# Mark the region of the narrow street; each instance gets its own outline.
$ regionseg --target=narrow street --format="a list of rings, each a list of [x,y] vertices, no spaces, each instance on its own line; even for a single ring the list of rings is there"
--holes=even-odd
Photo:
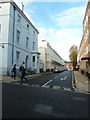
[[[71,118],[90,118],[90,107],[89,103],[90,99],[90,0],[66,1],[61,0],[55,1],[47,1],[19,0],[0,0],[0,97],[0,118],[9,120],[10,117],[11,119],[18,118]]]
[[[51,88],[58,89],[69,90],[69,91],[73,90],[72,85],[72,72],[70,71],[65,71],[61,73],[56,73],[52,74],[52,73],[48,75],[41,76],[37,78],[31,79],[26,82],[22,83],[24,84],[27,84],[28,85],[42,87]]]
[[[18,83],[20,82],[8,83],[3,83],[2,90],[2,99],[3,103],[2,106],[3,114],[3,118],[38,118],[42,117],[49,118],[87,118],[88,116],[88,100],[90,97],[90,95],[74,91],[74,90],[72,87],[72,75],[71,71],[64,71],[66,72],[58,73],[54,73],[47,75],[43,75],[36,78],[31,79],[26,82],[25,82],[22,84]]]

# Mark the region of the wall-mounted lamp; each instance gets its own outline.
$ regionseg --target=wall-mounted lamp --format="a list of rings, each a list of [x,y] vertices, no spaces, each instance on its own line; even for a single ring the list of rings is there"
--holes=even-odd
[[[4,47],[3,43],[0,47],[4,48]]]
[[[2,45],[2,48],[4,48],[4,45]]]

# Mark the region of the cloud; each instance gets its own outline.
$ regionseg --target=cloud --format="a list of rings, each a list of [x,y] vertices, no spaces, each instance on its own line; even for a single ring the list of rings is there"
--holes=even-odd
[[[20,3],[23,2],[25,4],[31,3],[33,1],[31,0],[12,0],[16,2],[16,3]]]
[[[41,27],[38,28],[40,33],[39,36],[39,44],[41,44],[41,40],[43,39],[47,40],[50,44],[63,59],[69,60],[69,50],[72,45],[77,45],[78,47],[78,49],[82,38],[83,31],[82,33],[82,23],[84,16],[86,7],[85,6],[83,7],[74,7],[66,10],[62,13],[58,13],[58,14],[52,16],[52,20],[56,22],[55,23],[59,26],[58,29],[52,28],[54,27],[49,28]]]
[[[40,27],[38,28],[40,33],[39,36],[39,45],[41,44],[41,40],[43,40],[43,39],[48,41],[52,47],[53,48],[54,48],[57,53],[65,60],[65,59],[68,60],[69,60],[69,50],[72,45],[77,45],[79,48],[80,40],[81,42],[82,33],[82,29],[78,28],[71,28],[73,29],[68,28],[64,28],[56,30],[57,29],[52,28],[48,28],[48,29]]]
[[[19,1],[27,2],[31,2],[29,1],[36,2],[87,2],[89,0],[74,0],[76,1],[72,0],[21,0]],[[17,1],[18,1],[18,0],[17,0]]]
[[[55,35],[51,37],[57,38],[51,43],[53,48],[57,50],[55,51],[59,52],[57,53],[60,54],[63,59],[69,60],[69,50],[72,45],[77,45],[79,48],[80,40],[81,42],[82,32],[81,33],[82,30],[78,28],[71,28],[73,29],[66,28],[68,29],[65,28],[64,30],[64,28],[56,32],[56,34],[53,34]]]
[[[28,12],[28,8],[24,10],[26,15],[35,26],[37,26],[36,28],[38,29],[39,33],[38,39],[39,45],[41,44],[41,40],[43,40],[43,39],[48,41],[52,47],[53,48],[54,48],[57,53],[64,59],[69,60],[69,50],[71,46],[75,44],[76,45],[79,47],[80,42],[82,37],[82,22],[84,17],[85,11],[85,7],[81,7],[83,6],[79,7],[76,7],[65,10],[63,13],[57,13],[56,15],[52,15],[51,18],[55,23],[54,26],[57,25],[59,26],[58,29],[53,28],[53,26],[48,28],[44,27],[41,26],[41,23],[38,23],[38,20],[35,24],[31,17],[31,14],[29,13],[33,13],[33,11],[30,6],[30,10]],[[24,4],[27,5],[29,1],[30,2],[29,0]],[[27,0],[23,0],[23,2],[25,1]],[[31,1],[30,5],[32,3]],[[45,26],[44,24],[43,26]],[[73,27],[74,25],[74,29]]]
[[[27,7],[26,7],[29,3],[29,6],[32,4],[32,0],[13,0],[18,6],[21,10],[22,9],[22,5],[23,3],[25,10]],[[29,10],[27,11],[31,12],[33,11],[29,8],[27,9]]]
[[[81,18],[85,18],[84,17],[86,6],[81,6],[83,7],[75,7],[65,10],[63,13],[59,13],[55,15],[52,15],[50,16],[53,21],[59,26],[64,27],[71,27],[73,24],[73,27],[75,27],[79,25],[83,25],[82,24],[83,19]]]

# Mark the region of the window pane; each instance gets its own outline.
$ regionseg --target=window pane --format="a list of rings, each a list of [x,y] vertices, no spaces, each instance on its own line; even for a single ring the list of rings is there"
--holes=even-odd
[[[28,43],[29,39],[30,38],[26,37],[26,48],[28,48]]]
[[[35,62],[35,56],[33,56],[33,62]]]
[[[21,20],[21,17],[18,13],[18,22],[22,21]]]
[[[20,35],[20,31],[18,29],[17,31],[17,43],[19,43]]]
[[[29,31],[29,25],[27,23],[27,28]]]
[[[35,42],[33,42],[33,48],[32,48],[34,51],[35,47]]]
[[[19,64],[20,54],[20,52],[18,51],[16,51],[16,63]]]

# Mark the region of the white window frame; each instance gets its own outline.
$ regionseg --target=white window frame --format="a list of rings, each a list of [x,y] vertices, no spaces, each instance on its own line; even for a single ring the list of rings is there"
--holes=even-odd
[[[35,42],[33,42],[33,47],[32,45],[33,52],[35,49]]]
[[[35,31],[33,31],[33,35],[35,35]]]
[[[16,39],[18,44],[20,41],[20,32],[21,31],[17,30]]]
[[[28,31],[30,27],[28,23],[27,26]]]
[[[28,45],[29,39],[30,38],[26,37],[26,48],[28,48]]]
[[[33,56],[32,59],[33,67],[35,67],[35,56]]]
[[[18,13],[18,22],[21,22],[21,17]]]
[[[19,64],[20,56],[20,52],[18,51],[16,51],[16,62],[18,66]]]

